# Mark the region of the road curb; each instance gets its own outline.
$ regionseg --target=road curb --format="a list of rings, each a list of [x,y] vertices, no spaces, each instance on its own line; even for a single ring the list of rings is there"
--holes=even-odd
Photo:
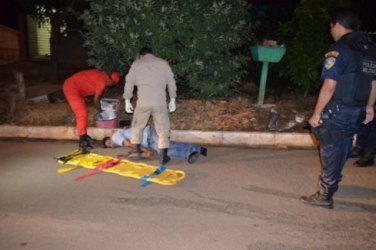
[[[179,142],[218,146],[241,146],[259,148],[312,148],[317,147],[317,142],[310,133],[294,133],[262,132],[237,132],[221,131],[171,130],[171,139]],[[75,127],[63,126],[24,126],[0,125],[0,138],[17,138],[40,139],[67,140],[77,140],[78,138]],[[88,129],[88,133],[94,140],[102,140],[105,136],[109,136],[117,129],[107,129],[90,127]]]

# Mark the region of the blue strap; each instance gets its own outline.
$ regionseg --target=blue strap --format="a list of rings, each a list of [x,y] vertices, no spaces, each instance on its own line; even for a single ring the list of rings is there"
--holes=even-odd
[[[158,166],[155,171],[148,175],[143,176],[140,178],[141,182],[142,182],[140,186],[143,187],[145,187],[151,184],[152,183],[148,181],[148,179],[154,177],[158,175],[167,169],[166,168],[165,166]]]

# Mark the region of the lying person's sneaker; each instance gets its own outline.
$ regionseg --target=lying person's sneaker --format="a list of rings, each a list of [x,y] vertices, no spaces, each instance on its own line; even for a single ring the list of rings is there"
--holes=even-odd
[[[201,147],[200,152],[200,154],[206,157],[207,155],[207,148],[203,147]]]
[[[193,152],[189,155],[188,159],[188,163],[191,164],[195,163],[199,157],[200,153],[198,152]]]
[[[333,208],[333,202],[332,195],[330,195],[326,193],[322,190],[318,190],[317,192],[309,196],[304,196],[300,197],[300,201],[301,201],[305,204],[315,206],[320,206],[331,209]]]

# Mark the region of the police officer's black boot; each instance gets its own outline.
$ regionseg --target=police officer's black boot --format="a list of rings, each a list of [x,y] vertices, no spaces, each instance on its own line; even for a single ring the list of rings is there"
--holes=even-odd
[[[350,153],[349,158],[356,158],[361,157],[363,149],[362,147],[357,145],[357,146],[354,147]]]
[[[333,194],[330,194],[325,191],[326,190],[320,189],[315,193],[309,196],[304,196],[300,197],[300,200],[304,203],[308,205],[316,206],[320,206],[331,209],[333,208],[333,200],[332,198]]]
[[[139,144],[134,144],[131,151],[128,156],[130,159],[135,160],[140,160],[141,158],[141,145]]]
[[[374,159],[375,153],[373,153],[369,151],[366,150],[363,154],[359,160],[354,163],[357,167],[364,167],[373,166],[374,164]]]
[[[93,139],[89,136],[86,134],[79,136],[79,148],[82,152],[87,153],[85,152],[89,152],[89,150],[93,149],[93,147],[91,143],[92,143]]]
[[[170,157],[166,154],[168,153],[168,149],[166,148],[162,149],[161,148],[160,160],[160,164],[163,165],[167,164],[170,160]]]

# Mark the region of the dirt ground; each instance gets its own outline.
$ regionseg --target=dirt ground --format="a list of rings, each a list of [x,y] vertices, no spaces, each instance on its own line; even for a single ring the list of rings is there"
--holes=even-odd
[[[257,99],[257,88],[234,97],[223,100],[201,100],[182,98],[178,94],[176,111],[171,114],[171,129],[183,130],[222,131],[266,131],[272,107],[279,112],[278,131],[285,132],[307,132],[307,120],[313,109],[316,97],[280,97],[276,95],[268,95],[267,88],[264,105],[256,105]],[[8,116],[9,104],[6,95],[2,94],[0,114],[1,115],[0,124],[27,125],[41,126],[46,125],[56,126],[61,125],[74,126],[74,117],[61,92],[61,84],[51,84],[46,76],[40,73],[48,70],[47,66],[43,64],[36,69],[28,64],[21,67],[23,71],[26,84],[26,97],[27,101],[18,107],[14,115]],[[117,88],[107,89],[103,97],[114,98],[120,100],[118,116],[120,120],[132,119],[129,115],[124,112],[124,104],[122,99],[123,85]],[[18,66],[12,66],[0,67],[1,78],[0,82],[3,92],[8,86],[15,84],[12,75],[12,70]],[[87,98],[89,110],[89,122],[91,126],[95,126],[94,116],[96,112],[92,104],[92,100]],[[46,97],[53,97],[53,104]]]

